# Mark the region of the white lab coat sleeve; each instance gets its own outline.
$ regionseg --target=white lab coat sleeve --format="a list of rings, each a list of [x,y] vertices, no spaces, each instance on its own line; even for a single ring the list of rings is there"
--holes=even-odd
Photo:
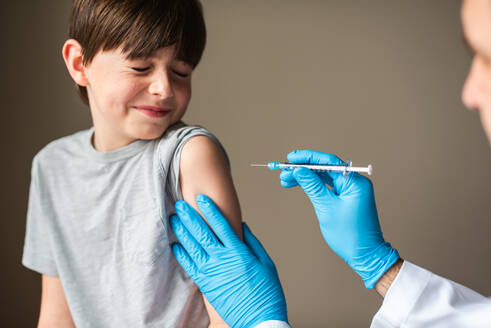
[[[258,325],[254,326],[254,328],[291,328],[291,327],[287,322],[274,320],[269,320],[264,322],[263,322]]]
[[[491,298],[487,298],[466,287],[444,278],[438,276],[405,260],[401,269],[388,290],[382,305],[372,320],[371,328],[383,328],[402,327],[409,328],[430,327],[434,328],[473,327],[491,327]]]

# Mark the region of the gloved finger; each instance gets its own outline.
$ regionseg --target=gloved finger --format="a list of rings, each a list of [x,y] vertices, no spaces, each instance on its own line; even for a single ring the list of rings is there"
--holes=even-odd
[[[327,188],[327,187],[317,174],[308,169],[300,167],[302,168],[296,168],[293,172],[293,174],[298,183],[303,189],[309,198],[316,209],[319,205],[323,205],[327,198],[335,196],[333,192]]]
[[[191,278],[191,279],[196,280],[198,276],[199,271],[198,268],[191,258],[182,246],[176,243],[175,243],[171,245],[172,251],[175,257],[181,266],[184,270]]]
[[[340,159],[340,158],[333,154],[316,151],[308,150],[297,150],[292,152],[287,155],[288,160],[292,163],[299,164],[306,164],[329,165],[346,165],[346,163]],[[317,173],[322,179],[325,183],[332,187],[334,192],[338,194],[338,190],[342,189],[343,185],[344,177],[342,172],[329,171],[327,172]]]
[[[280,175],[280,182],[282,186],[283,187],[287,188],[291,188],[299,185],[293,175],[293,171],[291,170],[283,170]]]
[[[177,214],[182,222],[186,228],[191,234],[196,241],[205,249],[209,251],[216,248],[221,246],[219,242],[213,233],[207,225],[203,220],[197,211],[184,201],[176,201],[175,207]]]
[[[292,188],[293,187],[298,186],[298,183],[293,175],[293,170],[283,170],[280,175],[280,180],[282,187],[288,188]],[[328,173],[324,172],[315,172],[322,180],[326,184],[330,186],[331,188],[333,185],[333,180],[331,176]]]
[[[207,261],[209,256],[197,241],[193,237],[185,227],[178,217],[175,215],[171,216],[169,221],[172,228],[175,234],[182,246],[186,251],[188,255],[193,261],[199,269]]]
[[[333,154],[310,150],[295,150],[287,155],[288,161],[295,164],[302,164],[335,165],[346,165],[340,158]]]
[[[242,225],[243,227],[244,242],[259,260],[261,262],[271,267],[272,265],[274,268],[274,263],[260,242],[253,234],[247,224],[244,221]]]
[[[226,246],[232,246],[236,244],[241,241],[235,232],[214,202],[208,197],[205,195],[199,194],[196,199],[198,206],[208,223],[222,243]]]

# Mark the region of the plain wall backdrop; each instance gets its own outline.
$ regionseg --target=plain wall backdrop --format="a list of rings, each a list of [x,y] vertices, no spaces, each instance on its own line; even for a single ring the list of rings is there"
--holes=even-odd
[[[205,126],[221,140],[228,152],[244,218],[263,243],[276,263],[287,298],[290,321],[294,327],[366,327],[383,300],[376,293],[365,289],[360,279],[324,244],[310,202],[299,189],[287,190],[280,187],[278,173],[262,168],[250,168],[249,164],[285,159],[287,153],[300,147],[335,153],[360,165],[373,164],[373,179],[380,219],[385,238],[398,249],[402,257],[487,295],[491,295],[491,264],[489,257],[491,250],[491,152],[477,114],[466,111],[460,101],[460,92],[471,60],[463,44],[459,13],[460,2],[444,0],[370,1],[239,1],[211,0],[203,2],[209,40],[204,56],[193,77],[193,98],[183,121]],[[1,14],[2,65],[1,86],[2,117],[1,208],[2,213],[0,247],[2,257],[0,322],[2,326],[33,327],[40,311],[40,275],[21,266],[31,162],[34,155],[50,141],[91,126],[89,111],[79,99],[61,57],[61,47],[67,36],[70,1],[9,1],[4,4]]]

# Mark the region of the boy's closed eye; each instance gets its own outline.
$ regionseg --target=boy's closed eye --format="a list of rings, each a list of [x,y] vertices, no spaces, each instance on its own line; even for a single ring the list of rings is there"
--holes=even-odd
[[[191,74],[189,73],[176,70],[173,70],[174,73],[180,77],[185,78],[189,76]]]
[[[186,70],[184,70],[172,69],[171,71],[176,75],[179,77],[183,78],[187,78],[190,74],[191,73]],[[147,71],[149,71],[151,67],[147,66],[148,67],[131,67],[133,70],[139,73],[149,72]]]
[[[181,78],[186,78],[190,76],[193,70],[191,65],[184,61],[180,60],[175,60],[172,66],[171,67],[172,72]]]
[[[149,70],[151,68],[149,67],[132,67],[132,69],[138,72],[145,72]]]

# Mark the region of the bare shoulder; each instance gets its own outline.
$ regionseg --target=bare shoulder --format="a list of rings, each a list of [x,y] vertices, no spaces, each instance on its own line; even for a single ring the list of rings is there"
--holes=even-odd
[[[197,136],[190,139],[184,146],[181,153],[180,164],[180,177],[181,187],[182,191],[191,190],[194,196],[200,193],[220,192],[218,191],[228,192],[233,186],[229,168],[225,156],[217,144],[211,139],[205,136]]]
[[[180,160],[180,184],[184,200],[198,210],[195,199],[198,194],[205,194],[215,202],[238,234],[242,237],[240,206],[226,158],[219,146],[211,139],[205,136],[197,136],[190,139],[183,147]]]
[[[185,169],[198,163],[207,166],[211,164],[219,165],[219,169],[224,168],[228,170],[228,166],[226,161],[225,156],[219,146],[210,138],[206,136],[195,136],[186,142],[182,149],[180,162],[181,166]]]

